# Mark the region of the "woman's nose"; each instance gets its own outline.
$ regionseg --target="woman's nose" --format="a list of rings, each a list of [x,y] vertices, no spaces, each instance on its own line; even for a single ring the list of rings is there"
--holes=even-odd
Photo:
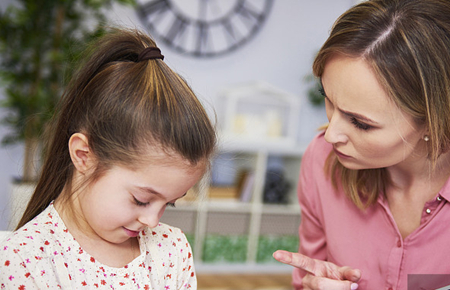
[[[334,115],[330,118],[329,119],[329,123],[327,128],[325,132],[325,140],[329,143],[334,144],[341,143],[345,143],[348,141],[348,137],[344,130],[345,126],[345,123],[340,116],[336,115]]]

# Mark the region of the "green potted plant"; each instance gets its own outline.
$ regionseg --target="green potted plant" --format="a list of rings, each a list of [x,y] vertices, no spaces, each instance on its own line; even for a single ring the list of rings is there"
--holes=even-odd
[[[0,11],[0,84],[4,90],[4,98],[1,102],[0,106],[6,108],[6,116],[1,120],[2,124],[10,128],[9,134],[3,137],[2,145],[24,143],[23,175],[17,180],[23,183],[33,183],[37,180],[39,164],[35,164],[39,158],[42,135],[65,85],[70,78],[72,71],[72,65],[78,57],[86,42],[103,33],[106,20],[105,14],[115,1],[121,4],[134,4],[135,0],[14,0],[4,11]]]
[[[311,74],[312,75],[307,75],[305,78],[305,82],[308,83],[309,87],[307,92],[308,98],[311,104],[315,107],[323,107],[325,103],[325,99],[322,93],[321,92],[322,86],[318,78],[317,78]]]

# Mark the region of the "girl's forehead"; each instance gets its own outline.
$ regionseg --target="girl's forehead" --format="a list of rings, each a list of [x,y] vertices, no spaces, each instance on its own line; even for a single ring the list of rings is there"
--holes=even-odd
[[[136,169],[144,167],[153,166],[175,166],[189,171],[206,170],[208,162],[207,158],[202,159],[195,163],[194,163],[187,159],[179,153],[172,150],[168,150],[157,147],[150,146],[142,154],[136,157],[136,163],[133,167]]]

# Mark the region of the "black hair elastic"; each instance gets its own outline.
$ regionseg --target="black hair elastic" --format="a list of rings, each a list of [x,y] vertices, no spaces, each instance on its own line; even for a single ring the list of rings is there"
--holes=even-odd
[[[164,56],[161,54],[161,50],[159,48],[155,47],[147,47],[140,53],[138,57],[137,62],[140,62],[146,60],[155,59],[159,59],[164,60]]]

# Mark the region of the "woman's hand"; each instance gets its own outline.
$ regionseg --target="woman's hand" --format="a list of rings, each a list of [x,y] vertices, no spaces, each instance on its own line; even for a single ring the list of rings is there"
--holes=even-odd
[[[283,263],[288,264],[301,269],[308,273],[303,277],[302,282],[303,288],[306,290],[354,290],[358,288],[358,284],[357,283],[361,277],[361,273],[360,270],[349,268],[351,267],[340,267],[332,263],[313,259],[298,253],[294,253],[278,250],[273,255],[275,259]]]

